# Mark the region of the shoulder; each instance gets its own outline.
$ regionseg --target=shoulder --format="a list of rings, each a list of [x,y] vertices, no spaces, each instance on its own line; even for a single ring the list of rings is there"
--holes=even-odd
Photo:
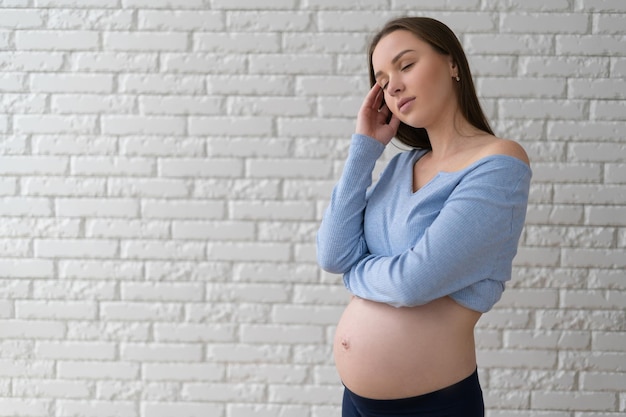
[[[482,157],[492,156],[493,155],[505,155],[517,158],[526,164],[530,165],[529,157],[523,147],[518,143],[512,140],[498,138],[494,136],[487,142],[481,151]]]

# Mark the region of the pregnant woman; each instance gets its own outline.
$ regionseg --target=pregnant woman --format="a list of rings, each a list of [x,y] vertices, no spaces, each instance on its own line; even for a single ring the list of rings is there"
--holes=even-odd
[[[482,313],[489,311],[500,298],[511,271],[526,213],[531,172],[525,150],[514,141],[495,137],[478,102],[467,59],[456,36],[447,26],[431,18],[407,17],[389,21],[373,39],[369,51],[370,90],[362,103],[342,176],[335,187],[318,233],[318,262],[325,271],[341,273],[352,298],[337,327],[334,344],[335,363],[344,386],[343,417],[419,416],[476,417],[484,415],[483,397],[477,374],[474,328]],[[372,172],[376,162],[393,136],[412,149],[395,155],[372,187]]]

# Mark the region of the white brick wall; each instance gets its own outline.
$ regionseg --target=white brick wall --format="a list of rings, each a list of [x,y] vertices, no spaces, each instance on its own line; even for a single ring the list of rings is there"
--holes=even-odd
[[[365,47],[370,35],[390,17],[406,13],[434,16],[456,30],[469,55],[481,99],[499,135],[520,140],[530,153],[535,173],[527,221],[511,284],[498,306],[481,319],[477,333],[479,365],[489,417],[617,417],[626,414],[626,4],[621,0],[256,0],[0,0],[0,416],[243,417],[325,417],[339,414],[341,387],[331,360],[332,333],[347,298],[338,276],[322,273],[314,262],[314,237],[322,211],[342,167],[357,108],[367,88]]]

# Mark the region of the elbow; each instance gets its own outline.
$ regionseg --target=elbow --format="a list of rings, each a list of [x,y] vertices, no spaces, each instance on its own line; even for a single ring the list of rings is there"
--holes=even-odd
[[[317,263],[324,271],[335,274],[343,274],[349,270],[349,266],[345,260],[339,259],[335,256],[330,256],[330,254],[322,252],[318,248],[317,257]]]

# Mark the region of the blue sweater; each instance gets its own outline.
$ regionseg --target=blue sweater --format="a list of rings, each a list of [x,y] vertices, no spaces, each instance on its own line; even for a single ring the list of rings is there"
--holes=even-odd
[[[414,150],[400,153],[391,160],[375,185],[371,187],[373,169],[385,146],[370,137],[354,134],[342,175],[335,187],[317,235],[318,262],[323,269],[333,273],[342,273],[345,284],[349,291],[358,297],[399,307],[419,306],[444,296],[449,296],[463,306],[481,312],[489,311],[501,296],[506,283],[511,277],[512,261],[515,256],[526,213],[531,172],[527,164],[515,157],[504,155],[487,156],[456,172],[440,172],[417,192],[412,191],[414,163],[428,151]]]

